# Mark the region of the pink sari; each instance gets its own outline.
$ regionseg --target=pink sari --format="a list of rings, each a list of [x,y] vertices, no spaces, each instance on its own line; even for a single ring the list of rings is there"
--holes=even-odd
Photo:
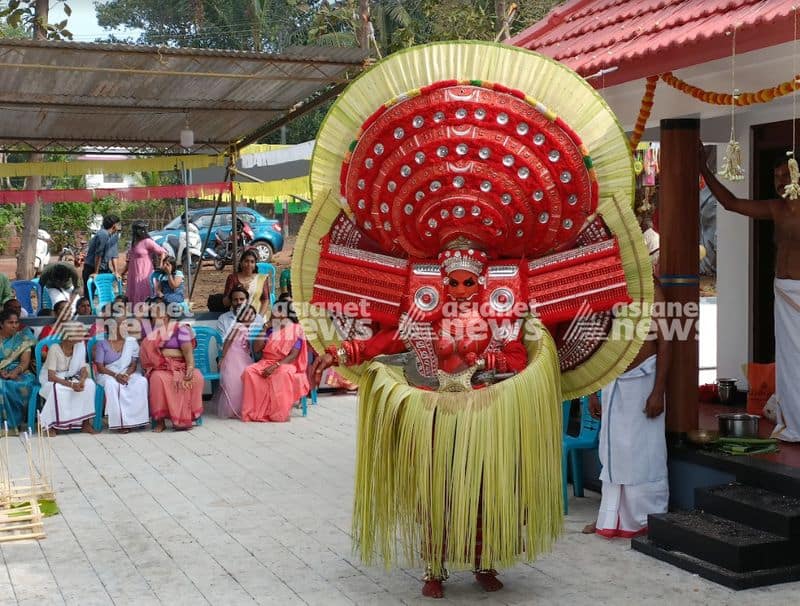
[[[140,360],[149,382],[149,401],[151,417],[155,420],[170,419],[174,427],[183,429],[190,428],[195,420],[203,414],[202,396],[204,383],[203,375],[195,367],[191,385],[188,389],[183,387],[183,380],[186,370],[186,363],[184,359],[163,356],[161,349],[168,339],[162,330],[153,330],[141,343]],[[175,330],[180,329],[176,325]]]
[[[308,355],[306,339],[300,324],[290,323],[271,335],[267,341],[260,361],[249,366],[242,375],[243,391],[241,416],[243,421],[255,421],[284,422],[288,421],[295,402],[308,393],[310,386],[307,375]],[[298,356],[292,363],[284,364],[278,363],[290,354],[298,341],[302,341]],[[275,364],[279,365],[269,377],[263,377],[261,373],[265,369]]]

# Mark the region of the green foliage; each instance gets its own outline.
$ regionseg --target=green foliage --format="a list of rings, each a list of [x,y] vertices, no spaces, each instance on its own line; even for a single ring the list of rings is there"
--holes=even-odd
[[[54,40],[73,39],[73,35],[67,28],[68,19],[72,13],[70,6],[63,0],[50,4],[62,4],[63,13],[67,17],[59,22],[51,23],[38,22],[35,9],[36,0],[10,0],[5,8],[0,10],[0,17],[12,31],[20,30],[32,33],[36,25],[42,28],[47,39]]]
[[[144,30],[136,42],[147,44],[164,44],[205,48],[218,48],[277,52],[289,46],[304,44],[307,38],[306,31],[315,0],[175,0],[167,3],[162,0],[106,0],[97,3],[98,23],[105,28],[125,27]]]
[[[87,227],[94,213],[91,205],[83,203],[72,203],[66,202],[51,205],[49,217],[43,217],[44,228],[49,232],[54,242],[55,250],[51,250],[51,254],[57,254],[66,245],[75,245],[80,235],[86,235]]]

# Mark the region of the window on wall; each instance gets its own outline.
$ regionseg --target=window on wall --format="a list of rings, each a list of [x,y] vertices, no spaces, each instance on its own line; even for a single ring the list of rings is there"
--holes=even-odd
[[[113,173],[109,174],[103,174],[103,183],[108,183],[117,184],[124,183],[124,179],[122,174]]]

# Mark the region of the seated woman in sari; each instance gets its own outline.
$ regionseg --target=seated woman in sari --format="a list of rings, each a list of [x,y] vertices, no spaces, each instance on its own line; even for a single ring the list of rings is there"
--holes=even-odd
[[[132,428],[145,426],[149,423],[148,382],[141,373],[136,372],[140,349],[136,339],[127,333],[127,324],[123,317],[106,322],[106,339],[97,341],[94,347],[93,358],[96,369],[95,375],[98,384],[104,388],[105,396],[105,403],[109,429],[116,430],[126,433]]]
[[[12,312],[4,311],[0,313],[0,409],[3,421],[7,422],[9,428],[18,430],[25,417],[29,396],[35,382],[35,377],[30,371],[31,351],[36,342],[25,333],[19,331],[19,317]]]
[[[140,360],[149,384],[149,403],[151,416],[157,423],[154,431],[161,432],[166,428],[166,419],[170,420],[175,430],[186,430],[191,429],[193,422],[203,414],[202,396],[204,383],[203,375],[195,368],[193,352],[193,335],[189,326],[179,324],[176,320],[168,318],[164,303],[154,303],[150,309],[150,333],[142,340]]]
[[[297,400],[308,393],[310,386],[306,371],[308,358],[305,335],[286,295],[282,295],[273,308],[271,321],[265,325],[264,333],[257,338],[253,350],[262,352],[262,357],[260,361],[248,367],[242,375],[243,388],[242,411],[242,421],[257,421],[284,422],[289,420],[292,407]]]
[[[51,346],[39,377],[41,387],[40,394],[46,401],[40,413],[41,423],[48,429],[62,430],[79,429],[86,433],[96,433],[92,426],[91,420],[95,415],[95,384],[89,376],[84,339],[86,331],[81,323],[65,323],[62,328],[62,342]]]
[[[238,285],[244,288],[248,293],[249,299],[254,305],[258,302],[257,313],[265,318],[269,308],[271,287],[269,275],[265,274],[259,274],[257,269],[258,255],[254,249],[247,249],[241,254],[237,270],[229,275],[225,283],[223,303],[225,307],[230,307],[231,303],[230,298],[231,291]]]
[[[248,305],[240,309],[235,323],[228,333],[223,346],[220,368],[220,383],[216,398],[218,416],[222,418],[240,418],[242,407],[242,373],[253,363],[250,338],[256,316],[255,307]]]

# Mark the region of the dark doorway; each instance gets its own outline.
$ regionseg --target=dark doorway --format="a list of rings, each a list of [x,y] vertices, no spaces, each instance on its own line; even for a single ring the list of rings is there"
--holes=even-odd
[[[754,220],[752,229],[753,259],[752,329],[751,338],[753,346],[753,361],[763,363],[773,362],[775,358],[774,325],[774,294],[773,287],[775,263],[774,227],[773,221]],[[772,199],[776,197],[773,178],[773,170],[776,163],[787,160],[786,152],[792,147],[792,120],[752,126],[753,156],[753,194],[755,199]]]

